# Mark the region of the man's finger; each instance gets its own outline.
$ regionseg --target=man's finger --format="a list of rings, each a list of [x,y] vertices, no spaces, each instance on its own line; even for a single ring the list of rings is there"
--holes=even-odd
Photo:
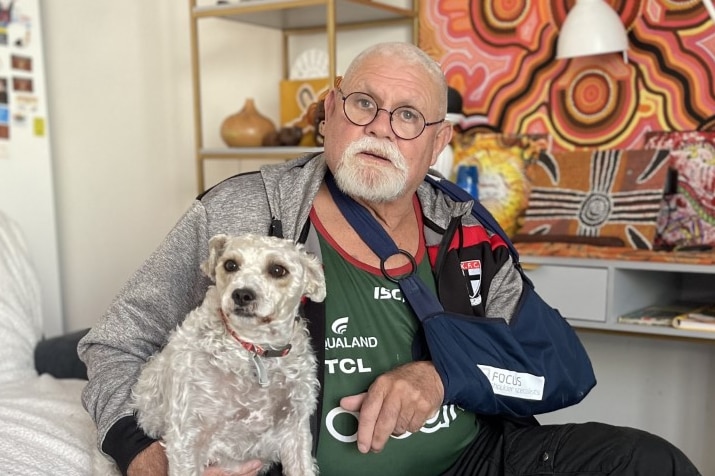
[[[398,418],[392,431],[392,434],[396,436],[400,436],[408,431],[413,432],[413,424],[418,418],[412,408],[401,408],[402,411]]]
[[[256,476],[263,465],[262,461],[255,459],[243,463],[238,466],[231,469],[226,469],[214,466],[210,466],[203,471],[202,476]]]
[[[364,393],[348,396],[341,398],[340,405],[343,409],[354,412],[359,412],[358,423],[357,445],[360,452],[366,453],[371,449],[372,433],[377,415],[372,416],[372,414],[368,415],[368,410],[364,406],[368,393]]]
[[[377,391],[371,392],[344,397],[340,401],[340,406],[347,411],[359,412],[358,423],[357,443],[359,451],[366,453],[372,450],[378,452],[382,450],[388,438],[395,430],[400,409],[400,400],[385,404],[383,392]],[[403,420],[400,432],[404,433],[411,418]]]
[[[360,452],[365,453],[371,450],[379,452],[384,444],[375,446],[374,436],[376,424],[380,424],[384,427],[387,423],[390,427],[389,435],[394,427],[396,419],[396,415],[391,415],[390,411],[385,412],[383,408],[383,403],[385,396],[383,392],[374,390],[374,385],[366,395],[360,409],[358,420],[357,445]],[[392,422],[385,422],[381,419],[392,419]]]
[[[348,396],[341,398],[340,403],[340,407],[348,411],[359,412],[367,394],[365,391],[364,393]]]

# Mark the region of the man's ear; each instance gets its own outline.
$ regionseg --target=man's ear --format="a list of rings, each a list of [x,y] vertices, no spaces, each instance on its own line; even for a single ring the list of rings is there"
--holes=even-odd
[[[218,234],[209,239],[209,257],[201,265],[201,270],[214,281],[216,276],[215,269],[218,263],[219,258],[223,253],[226,243],[229,237],[224,234]]]
[[[448,146],[452,138],[453,132],[453,124],[449,121],[445,120],[439,125],[439,129],[435,137],[434,146],[432,155],[431,166],[434,166],[439,156],[444,149],[444,148]]]
[[[325,117],[326,119],[334,113],[335,106],[337,97],[336,88],[332,88],[325,97],[324,102]]]

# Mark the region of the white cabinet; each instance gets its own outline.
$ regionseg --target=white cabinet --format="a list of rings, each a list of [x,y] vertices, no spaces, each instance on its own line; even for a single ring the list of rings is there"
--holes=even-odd
[[[698,332],[662,327],[617,323],[619,315],[653,304],[666,304],[681,300],[699,302],[715,302],[715,265],[703,265],[651,262],[571,258],[521,255],[521,260],[525,270],[534,283],[537,291],[549,304],[558,309],[574,327],[622,333],[632,333],[715,340],[715,332]]]
[[[332,85],[336,76],[336,32],[340,30],[369,28],[406,24],[411,27],[413,41],[417,41],[418,17],[417,10],[418,0],[408,0],[403,3],[409,7],[396,6],[387,0],[233,0],[229,2],[213,3],[190,0],[192,73],[198,192],[204,191],[204,166],[206,160],[258,158],[275,158],[286,159],[319,149],[315,148],[289,147],[204,148],[201,88],[199,22],[205,19],[223,19],[235,22],[238,29],[242,23],[278,30],[283,33],[283,79],[288,77],[288,38],[294,35],[324,33],[327,39],[329,80]],[[257,65],[246,65],[246,71],[255,70]]]
[[[605,298],[607,294],[608,276],[608,269],[600,267],[580,267],[556,265],[543,265],[531,268],[527,273],[535,284],[540,295],[549,303],[560,311],[562,315],[582,320],[598,322],[605,322],[607,313],[607,302]]]

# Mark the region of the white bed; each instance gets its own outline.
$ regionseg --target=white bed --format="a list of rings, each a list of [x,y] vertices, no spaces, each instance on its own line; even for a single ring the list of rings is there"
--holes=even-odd
[[[47,374],[37,375],[34,359],[34,349],[41,338],[43,329],[40,286],[23,236],[16,223],[0,212],[0,475],[25,476],[82,476],[91,474],[91,460],[94,443],[94,425],[80,403],[81,392],[86,382],[80,379],[60,379]]]

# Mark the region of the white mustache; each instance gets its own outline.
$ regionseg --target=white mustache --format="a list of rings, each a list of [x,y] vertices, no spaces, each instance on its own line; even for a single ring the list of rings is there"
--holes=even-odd
[[[354,156],[360,153],[368,153],[382,157],[388,160],[400,170],[405,170],[406,160],[396,145],[388,141],[379,140],[372,137],[363,137],[349,144],[345,152],[345,156]]]

